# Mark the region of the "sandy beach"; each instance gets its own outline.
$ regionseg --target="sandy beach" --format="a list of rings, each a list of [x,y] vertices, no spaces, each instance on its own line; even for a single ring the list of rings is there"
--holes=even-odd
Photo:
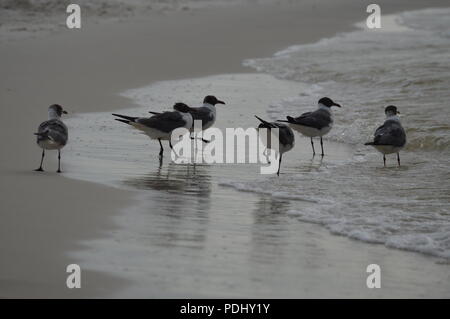
[[[269,216],[275,209],[260,196],[247,195],[226,187],[218,187],[214,179],[208,191],[212,194],[208,208],[212,219],[231,223],[221,212],[226,209],[231,216],[241,211],[253,212],[255,220],[278,219],[276,223],[287,223],[283,231],[304,238],[295,242],[279,242],[275,249],[285,248],[280,259],[286,258],[294,263],[288,267],[282,263],[266,268],[273,260],[259,260],[261,267],[255,270],[256,277],[270,277],[269,281],[252,283],[252,277],[248,276],[249,285],[241,288],[237,279],[226,283],[226,276],[206,282],[185,280],[175,287],[168,287],[161,274],[160,290],[147,290],[145,285],[138,286],[133,276],[115,276],[113,271],[96,269],[95,265],[83,271],[83,289],[66,289],[67,264],[84,262],[77,252],[90,248],[84,246],[91,240],[103,242],[113,233],[121,232],[116,221],[136,205],[136,198],[143,195],[139,191],[73,179],[69,174],[56,175],[56,154],[47,156],[46,173],[38,174],[32,171],[38,165],[40,151],[35,144],[33,133],[40,122],[46,119],[46,108],[53,103],[64,105],[72,117],[91,112],[106,112],[140,106],[118,93],[160,81],[199,78],[220,74],[249,74],[255,71],[242,65],[245,59],[266,57],[293,44],[310,43],[354,28],[354,23],[365,19],[367,2],[342,1],[338,3],[308,0],[298,4],[266,5],[242,5],[153,13],[116,22],[86,21],[81,30],[63,30],[46,35],[12,41],[1,41],[0,60],[3,77],[0,81],[2,152],[0,164],[1,217],[0,230],[0,298],[181,297],[333,297],[337,298],[358,297],[388,298],[393,297],[450,297],[448,282],[450,275],[449,264],[419,254],[372,245],[333,235],[316,224],[294,224],[284,215]],[[383,276],[384,290],[368,290],[365,286],[365,266],[373,260],[380,260],[388,270]],[[384,13],[447,5],[445,1],[379,1]],[[263,233],[257,230],[250,244],[272,257]],[[339,145],[329,143],[337,161],[346,154]],[[252,225],[250,218],[236,227],[236,242],[248,240],[240,237],[243,225]],[[224,240],[220,233],[210,230],[205,232],[216,242]],[[225,126],[234,119],[224,116],[218,126]],[[238,200],[231,204],[233,198],[250,198],[245,205]],[[202,284],[218,287],[216,291],[202,289]],[[93,262],[103,255],[90,252]],[[244,116],[252,115],[253,109],[241,111]],[[299,141],[300,147],[307,149],[306,141]],[[160,271],[166,263],[153,265]],[[237,278],[246,276],[236,268]],[[299,268],[303,271],[304,277],[298,277]],[[168,173],[169,167],[164,167],[162,174]],[[170,100],[177,101],[179,97],[174,95]],[[214,255],[210,250],[206,256]],[[166,253],[168,260],[173,257]]]

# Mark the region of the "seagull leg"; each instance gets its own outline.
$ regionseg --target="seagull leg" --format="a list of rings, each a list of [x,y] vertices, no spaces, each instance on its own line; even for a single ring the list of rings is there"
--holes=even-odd
[[[322,152],[321,156],[323,157],[324,156],[323,141],[322,137],[321,136],[320,141]]]
[[[282,158],[282,154],[280,152],[279,165],[277,173],[277,176],[279,176],[280,172]]]
[[[384,167],[386,167],[386,159],[385,155],[383,155]]]
[[[161,141],[161,139],[158,139],[160,145],[160,149],[159,156],[162,157],[163,155],[163,147]]]
[[[397,153],[398,166],[400,167],[401,165],[399,153]]]
[[[61,166],[60,164],[61,160],[61,153],[59,149],[58,152],[58,168],[57,173],[61,173]]]
[[[192,132],[190,134],[190,139],[193,140],[199,139],[198,138],[196,132],[196,131]]]
[[[169,140],[169,145],[172,151],[175,155],[177,157],[179,157],[177,153],[173,150],[173,148],[170,138]]]
[[[45,154],[45,150],[43,148],[42,153],[40,165],[41,166],[37,169],[34,170],[40,172],[44,171],[42,167]]]
[[[315,156],[315,150],[314,145],[313,138],[311,138],[311,143],[313,151],[313,156]]]

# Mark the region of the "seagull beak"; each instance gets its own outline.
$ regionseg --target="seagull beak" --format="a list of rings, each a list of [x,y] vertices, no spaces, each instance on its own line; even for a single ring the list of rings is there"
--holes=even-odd
[[[338,104],[333,102],[332,106],[333,105],[341,108],[341,105]]]
[[[61,112],[64,114],[68,114],[68,112],[64,110]]]
[[[397,114],[401,114],[398,110],[397,113]]]
[[[217,104],[224,104],[225,106],[226,103],[222,101],[218,100],[217,99]]]

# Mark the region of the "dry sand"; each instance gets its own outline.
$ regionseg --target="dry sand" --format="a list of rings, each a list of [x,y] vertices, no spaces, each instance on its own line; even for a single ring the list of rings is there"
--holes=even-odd
[[[1,216],[0,233],[0,297],[107,297],[132,283],[101,273],[88,271],[83,273],[83,289],[70,290],[65,287],[65,266],[76,261],[69,258],[66,253],[79,247],[79,241],[102,236],[115,228],[110,218],[129,204],[132,198],[128,192],[83,182],[71,180],[55,174],[56,155],[48,153],[47,173],[39,174],[31,171],[38,165],[40,154],[32,135],[40,121],[46,120],[46,107],[53,103],[60,103],[73,113],[113,110],[130,105],[130,101],[118,96],[118,92],[160,80],[194,77],[222,73],[250,72],[240,65],[243,59],[268,56],[278,50],[297,43],[311,42],[352,28],[352,23],[366,18],[365,8],[370,2],[343,1],[327,3],[307,0],[298,5],[214,8],[141,17],[119,23],[85,23],[80,31],[67,30],[44,37],[2,43],[0,53],[2,76],[0,81],[2,153],[0,165]],[[446,1],[413,1],[379,1],[384,13],[443,5]],[[339,253],[350,258],[359,252],[348,249]],[[345,239],[350,249],[354,243]],[[390,250],[382,248],[388,256]]]

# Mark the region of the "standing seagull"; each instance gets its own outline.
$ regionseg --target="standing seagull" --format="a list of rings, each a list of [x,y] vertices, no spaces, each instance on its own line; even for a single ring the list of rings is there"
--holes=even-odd
[[[171,136],[172,131],[178,128],[182,128],[191,129],[193,121],[191,114],[188,111],[189,106],[181,107],[180,105],[179,110],[170,112],[164,112],[160,113],[152,112],[154,115],[148,118],[146,117],[134,117],[117,114],[112,114],[115,116],[121,118],[115,120],[128,124],[141,131],[152,139],[158,139],[160,146],[160,150],[159,155],[162,159],[163,153],[163,148],[161,140],[168,140],[170,148],[172,149]]]
[[[310,112],[305,113],[296,118],[290,117],[292,116],[287,116],[287,120],[279,120],[282,122],[286,122],[290,124],[293,129],[301,133],[306,136],[311,138],[311,143],[313,151],[313,155],[315,155],[315,151],[313,139],[315,137],[320,137],[320,141],[321,145],[322,153],[321,155],[324,156],[323,143],[322,137],[331,131],[333,123],[333,117],[331,111],[331,107],[334,106],[341,107],[341,105],[337,104],[327,97],[322,97],[318,102],[318,108],[316,111]]]
[[[398,164],[400,167],[400,160],[399,151],[405,146],[406,142],[406,134],[404,129],[401,124],[398,114],[400,114],[396,106],[390,105],[385,108],[386,120],[383,125],[378,128],[375,132],[374,137],[374,141],[372,142],[365,143],[365,145],[371,145],[381,153],[383,154],[384,167],[386,167],[386,154],[390,154],[397,153]]]
[[[209,95],[204,98],[202,107],[196,107],[192,108],[183,103],[178,103],[174,105],[174,109],[177,110],[188,108],[187,110],[192,116],[194,121],[198,120],[202,120],[202,130],[206,130],[214,124],[216,119],[216,104],[225,104],[225,102],[218,100],[215,96]],[[202,139],[203,142],[209,142],[209,141]],[[193,131],[194,127],[190,130]]]
[[[37,136],[37,143],[42,149],[42,155],[39,169],[34,170],[40,172],[44,171],[42,167],[45,154],[45,150],[58,150],[58,168],[57,172],[61,174],[61,167],[60,163],[61,157],[61,149],[67,144],[68,138],[68,130],[66,125],[62,122],[61,118],[62,114],[67,114],[60,105],[56,104],[52,104],[48,109],[49,120],[42,123],[40,125],[37,133],[33,133]]]
[[[279,153],[279,165],[277,173],[278,177],[280,173],[281,163],[283,153],[287,152],[293,148],[295,143],[294,134],[291,128],[286,125],[274,122],[268,122],[262,119],[255,115],[256,118],[261,122],[258,127],[258,129],[265,128],[268,130],[266,137],[266,140],[262,140],[263,144],[269,149],[273,149],[271,143],[271,138],[270,140],[271,135],[270,130],[277,127],[278,131],[279,145],[278,143],[279,150],[277,149]]]

